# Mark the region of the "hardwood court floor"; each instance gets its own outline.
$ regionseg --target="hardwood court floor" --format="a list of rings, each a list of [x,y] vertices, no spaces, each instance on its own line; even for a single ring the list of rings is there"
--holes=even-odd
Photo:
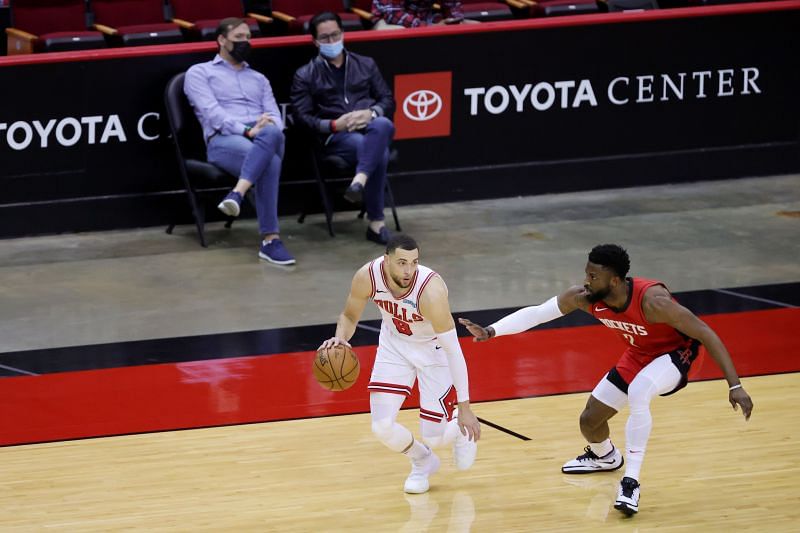
[[[800,522],[800,463],[797,457],[800,416],[796,404],[800,373],[747,378],[744,383],[756,402],[753,416],[748,423],[728,405],[724,381],[696,382],[674,397],[657,399],[653,404],[654,428],[643,472],[641,510],[633,519],[624,519],[612,506],[621,472],[583,476],[561,475],[559,465],[580,452],[583,445],[576,418],[585,401],[586,393],[482,403],[474,406],[478,416],[531,438],[528,442],[485,426],[477,463],[469,472],[456,472],[450,464],[450,450],[442,450],[443,467],[427,495],[406,496],[401,488],[409,467],[406,458],[385,450],[370,434],[368,415],[354,415],[0,448],[3,473],[0,483],[0,531],[52,530],[57,531],[123,530],[174,531],[218,530],[235,531],[649,531],[656,530],[709,531],[796,531]],[[612,437],[623,446],[626,411],[612,421]],[[401,412],[401,422],[417,430],[416,410]]]

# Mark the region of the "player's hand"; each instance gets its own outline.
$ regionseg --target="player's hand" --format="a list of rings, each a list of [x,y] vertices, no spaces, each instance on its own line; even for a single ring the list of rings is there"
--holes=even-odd
[[[473,342],[482,342],[486,341],[490,339],[489,333],[487,329],[477,324],[476,324],[465,318],[459,318],[459,323],[464,326],[474,337]]]
[[[481,433],[480,424],[475,414],[471,410],[468,403],[464,402],[458,404],[458,412],[457,421],[462,435],[468,436],[469,440],[478,441]]]
[[[352,346],[345,340],[341,338],[335,336],[326,340],[322,343],[318,349],[325,349],[333,347],[339,345],[344,345],[350,347]]]
[[[746,420],[749,420],[753,407],[753,402],[743,387],[729,391],[729,400],[734,410],[737,410],[737,405],[741,406],[742,412]]]

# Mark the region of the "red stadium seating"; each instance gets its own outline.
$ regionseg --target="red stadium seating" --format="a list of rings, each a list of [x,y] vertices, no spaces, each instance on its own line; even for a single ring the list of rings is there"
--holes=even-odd
[[[343,31],[363,30],[364,26],[357,14],[346,12],[343,0],[272,0],[272,17],[287,25],[289,33],[307,33],[309,20],[316,14],[323,11],[331,11],[336,13],[342,18]]]
[[[472,0],[463,0],[462,5],[465,18],[482,22],[486,22],[512,19],[513,15],[511,7],[524,8],[524,4],[520,3],[515,0],[510,0],[509,2]]]
[[[86,6],[84,0],[14,0],[11,7],[12,27],[6,29],[9,55],[42,52],[76,50],[91,48],[101,48],[106,46],[105,40],[100,32],[88,31]]]
[[[182,42],[184,40],[180,27],[174,23],[165,21],[163,0],[92,0],[91,4],[95,17],[95,28],[107,35],[112,44],[128,46]]]
[[[273,21],[270,17],[254,13],[245,13],[243,2],[239,0],[170,0],[173,17],[172,21],[180,26],[192,37],[204,40],[214,40],[216,30],[221,20],[228,17],[244,17],[249,26],[252,36],[257,37],[262,35],[259,23],[266,25]]]

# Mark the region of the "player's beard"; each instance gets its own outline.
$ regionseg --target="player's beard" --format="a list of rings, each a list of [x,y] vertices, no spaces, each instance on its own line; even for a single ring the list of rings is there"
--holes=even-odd
[[[590,291],[589,287],[585,287],[587,295],[586,296],[587,300],[591,303],[596,303],[604,299],[608,296],[610,292],[609,286],[604,289],[595,291]]]
[[[410,284],[413,279],[413,275],[410,277],[408,281],[404,281],[403,278],[401,278],[397,277],[393,275],[391,276],[394,282],[400,287],[404,289],[408,288]]]

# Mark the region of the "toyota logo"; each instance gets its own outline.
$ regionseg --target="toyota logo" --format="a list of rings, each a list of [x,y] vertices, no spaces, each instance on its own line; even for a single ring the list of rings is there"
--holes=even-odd
[[[432,119],[438,115],[442,108],[442,99],[437,93],[431,90],[423,89],[412,92],[403,100],[403,112],[411,121],[427,121]]]

